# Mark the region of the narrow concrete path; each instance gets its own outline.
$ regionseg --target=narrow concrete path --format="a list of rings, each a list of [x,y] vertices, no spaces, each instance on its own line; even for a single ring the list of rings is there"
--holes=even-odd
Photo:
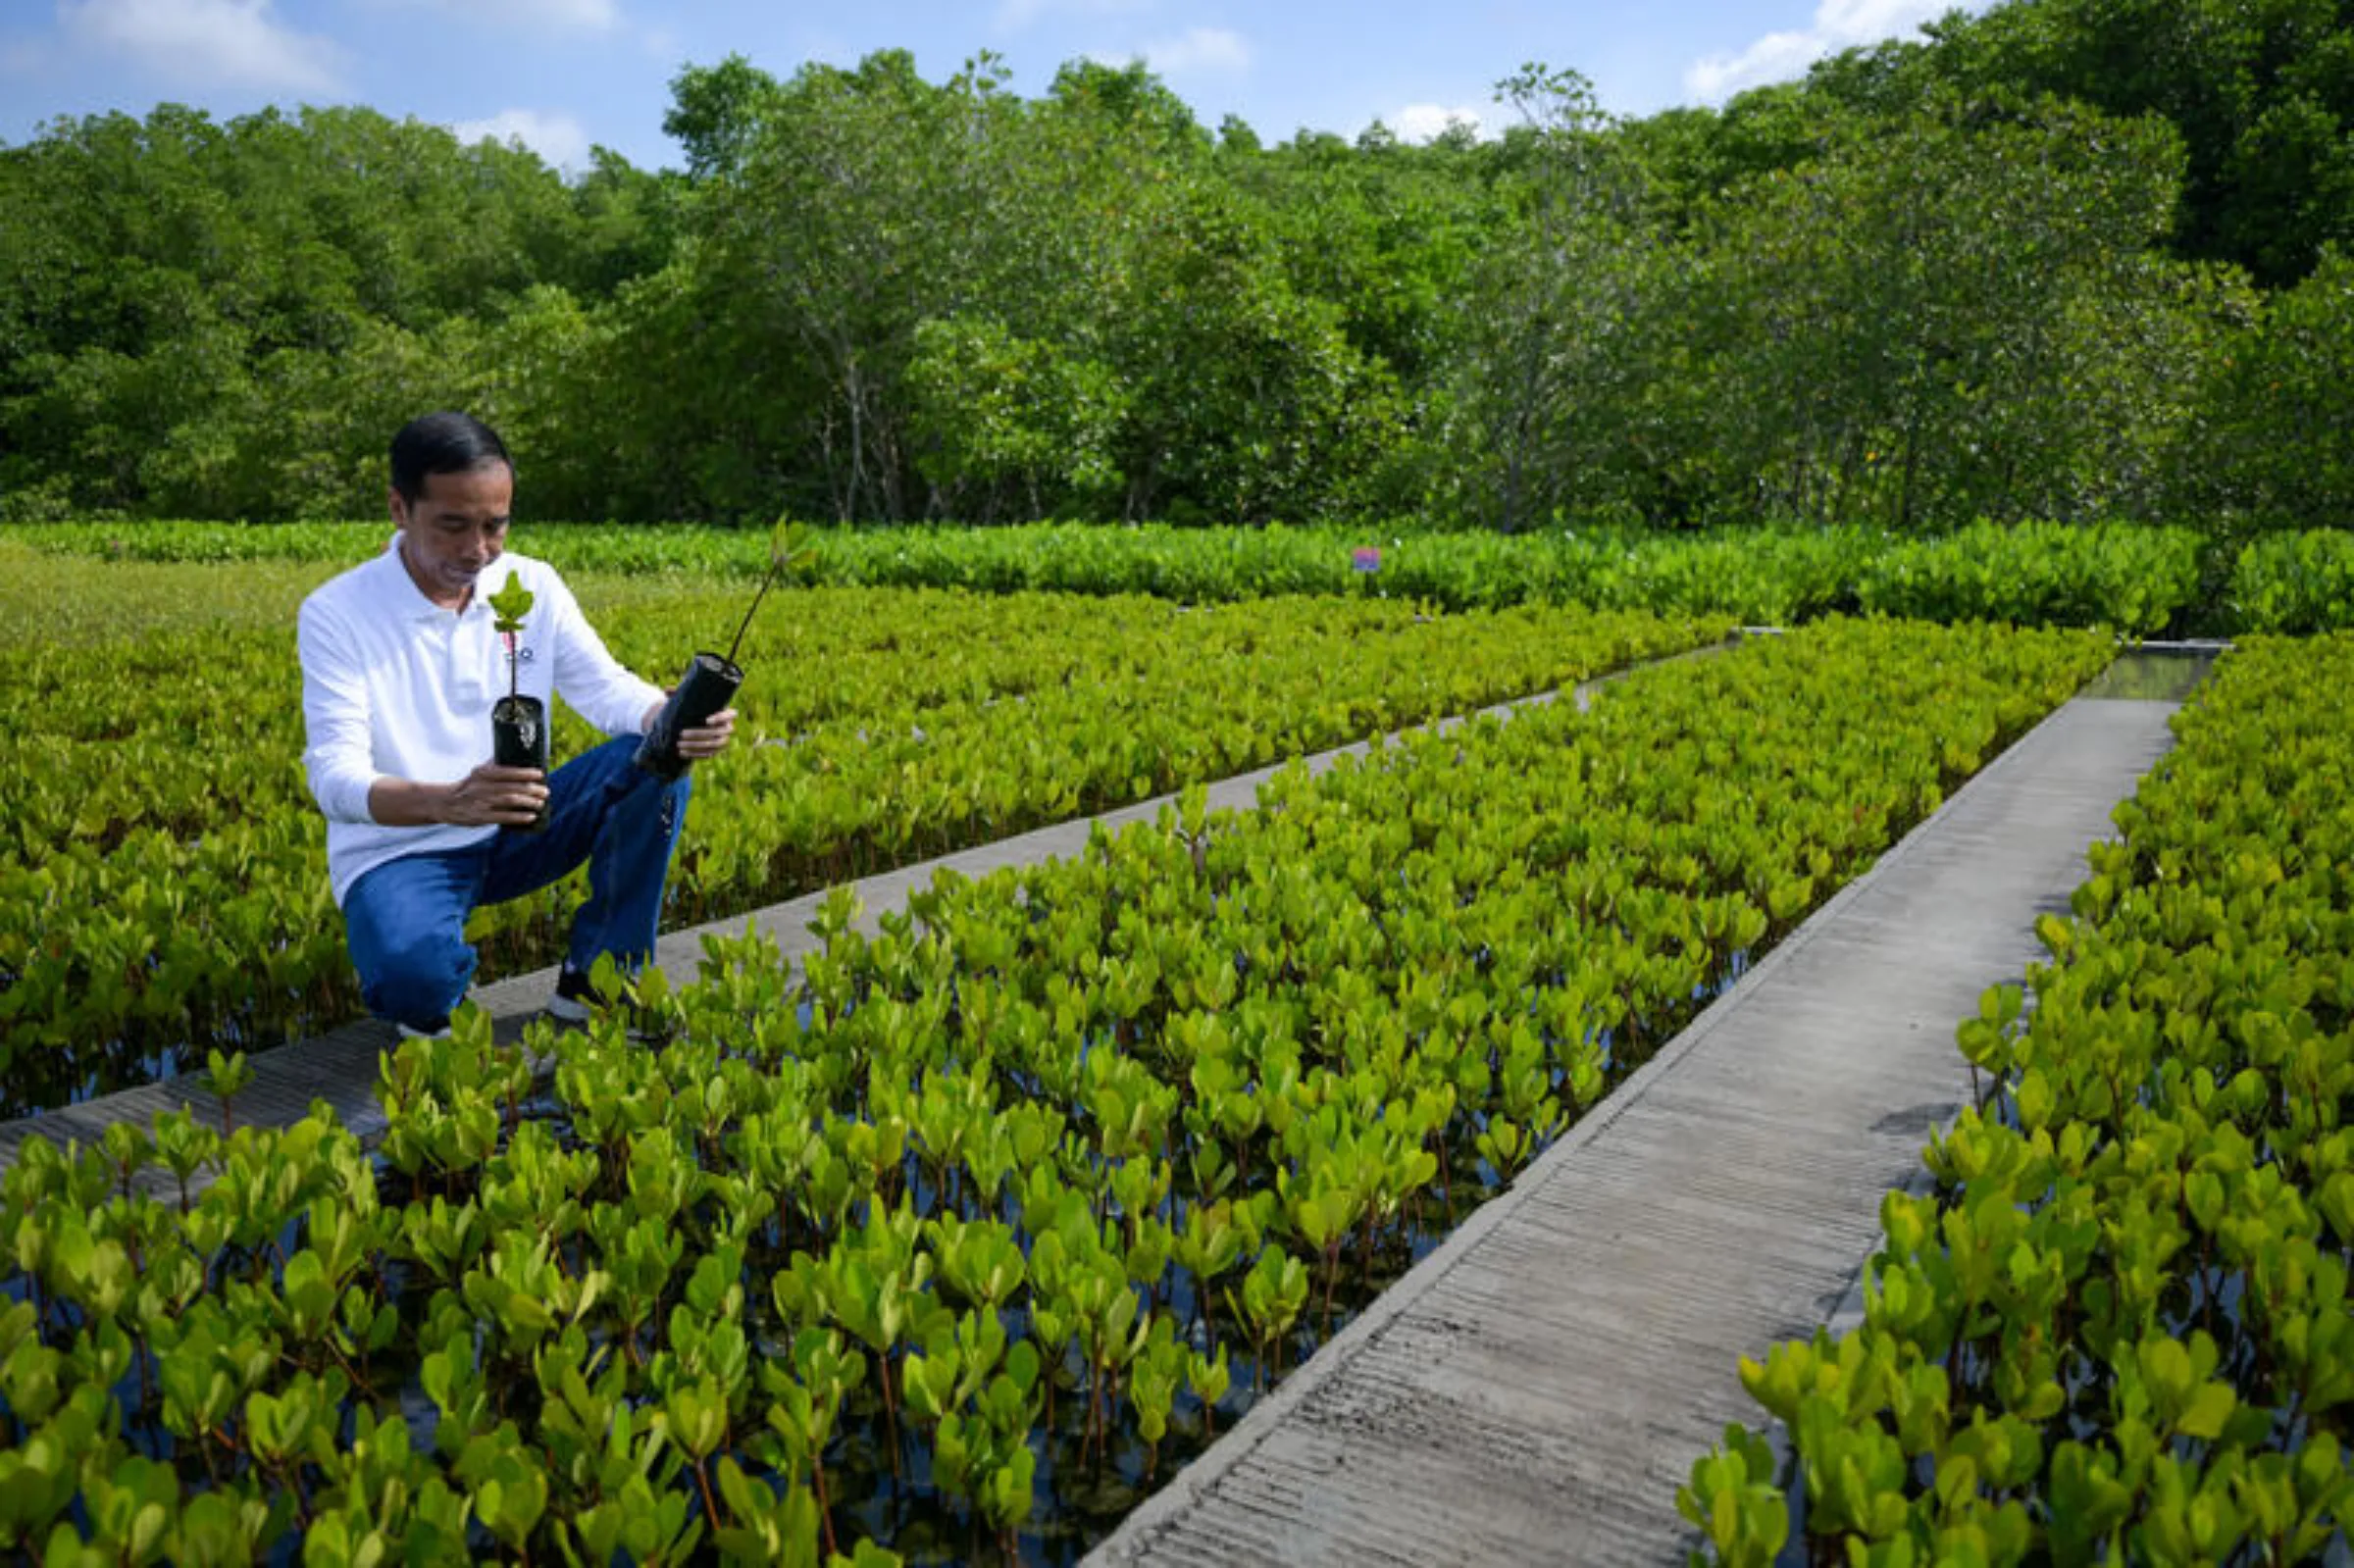
[[[384,1116],[376,1096],[381,1058],[396,1041],[390,1025],[361,1019],[310,1039],[251,1053],[254,1081],[236,1095],[232,1109],[239,1126],[286,1126],[306,1116],[315,1101],[325,1101],[371,1147],[384,1132]],[[1095,816],[1051,826],[849,884],[861,909],[858,926],[869,935],[945,868],[974,879],[1006,867],[1021,867],[1081,854],[1098,825],[1111,832],[1133,822],[1149,821],[1179,798],[1173,792]],[[91,1145],[116,1122],[148,1125],[155,1115],[189,1105],[207,1125],[219,1125],[222,1105],[191,1076],[114,1093],[0,1125],[0,1172],[11,1167],[27,1138]],[[705,934],[741,936],[747,922],[775,940],[794,965],[818,943],[807,929],[834,888],[756,911],[677,931],[658,937],[653,963],[676,985],[695,978]],[[557,975],[553,967],[475,987],[471,998],[492,1017],[496,1037],[512,1041],[543,1007]],[[1321,774],[1344,757],[1364,755],[1374,742],[1360,741],[1206,784],[1211,810],[1255,810],[1259,786],[1295,760]],[[1477,717],[1502,717],[1560,699],[1560,691],[1548,691],[1420,726],[1444,732]],[[1573,687],[1571,697],[1582,705],[1596,689],[1649,665],[1714,654],[1735,645],[1725,641],[1614,672]],[[191,1193],[210,1184],[209,1169],[190,1184]],[[150,1172],[159,1192],[170,1178]]]
[[[1881,1194],[1917,1180],[1925,1135],[1958,1112],[1970,1084],[1953,1033],[1987,986],[2016,979],[2039,954],[2031,924],[2043,910],[2065,910],[2091,842],[2111,834],[2110,811],[2171,745],[2172,703],[2078,698],[2058,710],[1826,905],[1546,1154],[1138,1512],[1089,1561],[1100,1564],[1383,1564],[1680,1563],[1697,1540],[1674,1511],[1674,1492],[1728,1421],[1759,1418],[1737,1382],[1737,1357],[1812,1332],[1839,1307],[1876,1242]]]

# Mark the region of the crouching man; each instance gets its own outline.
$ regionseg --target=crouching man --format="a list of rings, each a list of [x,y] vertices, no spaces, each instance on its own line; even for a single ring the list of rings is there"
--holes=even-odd
[[[444,412],[414,420],[392,439],[388,505],[397,535],[384,554],[332,580],[303,602],[298,623],[310,787],[327,819],[329,870],[367,1008],[410,1034],[438,1033],[467,991],[477,961],[463,930],[472,909],[529,894],[588,862],[590,893],[575,915],[565,963],[547,1009],[565,1020],[588,1016],[588,969],[605,953],[634,974],[652,953],[667,874],[690,795],[687,777],[668,782],[632,765],[640,734],[654,724],[666,694],[615,662],[553,568],[506,550],[515,474],[499,436],[471,416]],[[509,690],[510,656],[487,600],[513,577],[535,599],[512,654],[521,691],[546,706],[557,696],[613,738],[547,774],[492,763],[490,707]],[[729,745],[736,716],[732,709],[680,735],[679,752],[689,760],[716,756]],[[524,832],[545,806],[545,829]]]

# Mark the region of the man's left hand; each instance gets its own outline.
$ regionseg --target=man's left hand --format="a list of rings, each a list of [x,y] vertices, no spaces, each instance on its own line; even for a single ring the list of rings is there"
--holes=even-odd
[[[728,708],[714,714],[703,726],[682,730],[678,738],[678,750],[681,757],[691,762],[716,757],[730,746],[738,714],[734,708]],[[650,731],[664,704],[658,702],[647,710],[642,728]]]
[[[679,750],[682,756],[691,761],[707,759],[718,755],[730,746],[738,714],[732,707],[714,714],[705,726],[680,732]]]

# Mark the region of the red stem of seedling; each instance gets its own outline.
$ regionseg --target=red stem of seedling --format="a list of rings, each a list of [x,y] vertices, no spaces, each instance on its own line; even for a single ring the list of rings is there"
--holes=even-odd
[[[820,1518],[823,1539],[828,1556],[833,1557],[838,1551],[834,1527],[832,1523],[821,1458],[812,1457],[813,1489]]]
[[[893,1474],[895,1482],[900,1479],[900,1442],[896,1419],[896,1401],[891,1375],[891,1366],[887,1351],[879,1357],[879,1377],[885,1404]]]
[[[694,1461],[693,1470],[703,1502],[706,1517],[710,1522],[715,1534],[720,1526],[720,1515],[709,1484],[706,1461],[698,1456]]]

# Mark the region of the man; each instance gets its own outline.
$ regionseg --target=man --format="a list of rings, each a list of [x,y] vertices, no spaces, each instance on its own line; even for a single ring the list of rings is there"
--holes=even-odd
[[[323,585],[302,604],[298,629],[310,786],[328,821],[329,870],[367,1007],[410,1034],[438,1033],[466,992],[477,959],[462,931],[472,908],[532,893],[588,861],[590,891],[572,924],[568,955],[547,1010],[574,1022],[588,1016],[588,969],[605,953],[634,973],[652,952],[666,876],[689,797],[689,780],[664,781],[632,765],[640,734],[653,724],[666,695],[614,661],[556,573],[542,562],[506,552],[515,469],[497,434],[472,416],[443,412],[412,421],[392,440],[388,507],[397,533],[385,553]],[[490,706],[509,689],[509,658],[486,599],[513,576],[535,598],[513,653],[522,692],[547,703],[556,694],[613,738],[547,775],[491,763]],[[689,760],[716,756],[729,744],[736,715],[732,709],[680,735],[679,752]],[[518,832],[546,805],[545,829]]]

